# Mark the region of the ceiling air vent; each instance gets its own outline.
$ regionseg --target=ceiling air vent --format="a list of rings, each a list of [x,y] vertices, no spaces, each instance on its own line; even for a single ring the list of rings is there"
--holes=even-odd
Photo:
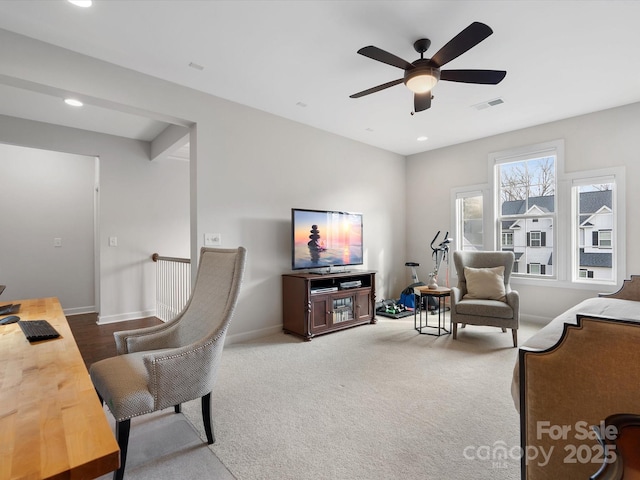
[[[477,110],[482,110],[487,108],[496,106],[501,104],[504,103],[504,99],[499,98],[487,101],[471,106]]]

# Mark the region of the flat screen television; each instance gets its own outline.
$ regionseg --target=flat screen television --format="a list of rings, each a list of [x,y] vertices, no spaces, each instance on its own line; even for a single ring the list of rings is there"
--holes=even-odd
[[[363,264],[363,215],[358,213],[324,210],[314,210],[293,208],[291,214],[292,240],[292,270],[328,268]]]

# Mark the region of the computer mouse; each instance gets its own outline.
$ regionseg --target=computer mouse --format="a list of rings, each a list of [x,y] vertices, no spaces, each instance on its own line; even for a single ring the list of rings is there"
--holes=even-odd
[[[2,319],[0,319],[0,325],[5,325],[17,322],[20,320],[20,317],[13,315],[12,316],[8,316]]]

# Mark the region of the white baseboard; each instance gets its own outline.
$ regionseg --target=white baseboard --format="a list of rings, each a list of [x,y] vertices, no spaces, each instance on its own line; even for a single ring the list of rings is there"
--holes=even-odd
[[[282,324],[277,325],[251,331],[227,335],[225,341],[225,345],[244,342],[271,335],[282,331]],[[151,311],[135,312],[131,313],[107,316],[98,315],[97,325],[102,325],[140,319],[152,316],[155,316],[155,310],[149,310]]]
[[[240,343],[271,335],[282,331],[282,325],[280,324],[278,325],[269,327],[257,330],[253,330],[249,332],[238,333],[227,336],[225,340],[225,345],[228,345],[236,343]]]
[[[80,314],[95,313],[96,311],[96,307],[94,306],[87,306],[85,307],[77,307],[73,308],[63,309],[65,316],[79,315]]]
[[[155,316],[155,310],[150,310],[148,311],[134,312],[123,314],[114,315],[106,316],[98,315],[98,319],[97,324],[100,325],[115,323],[149,317],[151,316]]]
[[[542,326],[547,325],[552,320],[551,318],[533,315],[525,314],[520,313],[520,318],[521,322],[523,320],[532,323],[538,324]]]
[[[277,325],[247,332],[238,333],[226,336],[225,345],[249,341],[271,335],[282,331],[282,324]],[[102,325],[149,317],[151,316],[155,316],[155,311],[148,311],[146,312],[136,312],[132,313],[108,316],[98,316],[97,324]]]

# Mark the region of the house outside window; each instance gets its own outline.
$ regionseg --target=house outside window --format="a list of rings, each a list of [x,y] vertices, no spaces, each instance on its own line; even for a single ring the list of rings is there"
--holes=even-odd
[[[497,216],[497,223],[502,250],[512,250],[516,256],[515,275],[534,276],[554,276],[553,262],[554,258],[554,227],[556,216],[556,154],[552,148],[540,152],[499,159],[495,164]],[[509,243],[505,240],[510,237]]]
[[[574,276],[583,281],[614,281],[616,277],[615,263],[617,252],[615,247],[616,213],[615,201],[616,187],[616,178],[606,177],[595,181],[591,179],[574,182],[573,191],[574,210],[575,214],[574,223],[574,250]],[[585,277],[584,271],[589,272]]]
[[[594,170],[564,171],[564,141],[560,139],[488,154],[489,184],[452,188],[452,222],[455,230],[456,250],[475,249],[512,251],[515,257],[512,279],[517,283],[536,285],[554,280],[554,286],[574,288],[576,283],[590,284],[594,292],[603,285],[612,286],[619,285],[625,277],[626,208],[625,203],[625,167],[610,167]],[[469,241],[472,232],[481,231],[470,228],[472,218],[463,215],[463,199],[474,196],[483,198],[482,213],[475,211],[476,226],[484,225],[482,237],[476,236],[476,241]]]

